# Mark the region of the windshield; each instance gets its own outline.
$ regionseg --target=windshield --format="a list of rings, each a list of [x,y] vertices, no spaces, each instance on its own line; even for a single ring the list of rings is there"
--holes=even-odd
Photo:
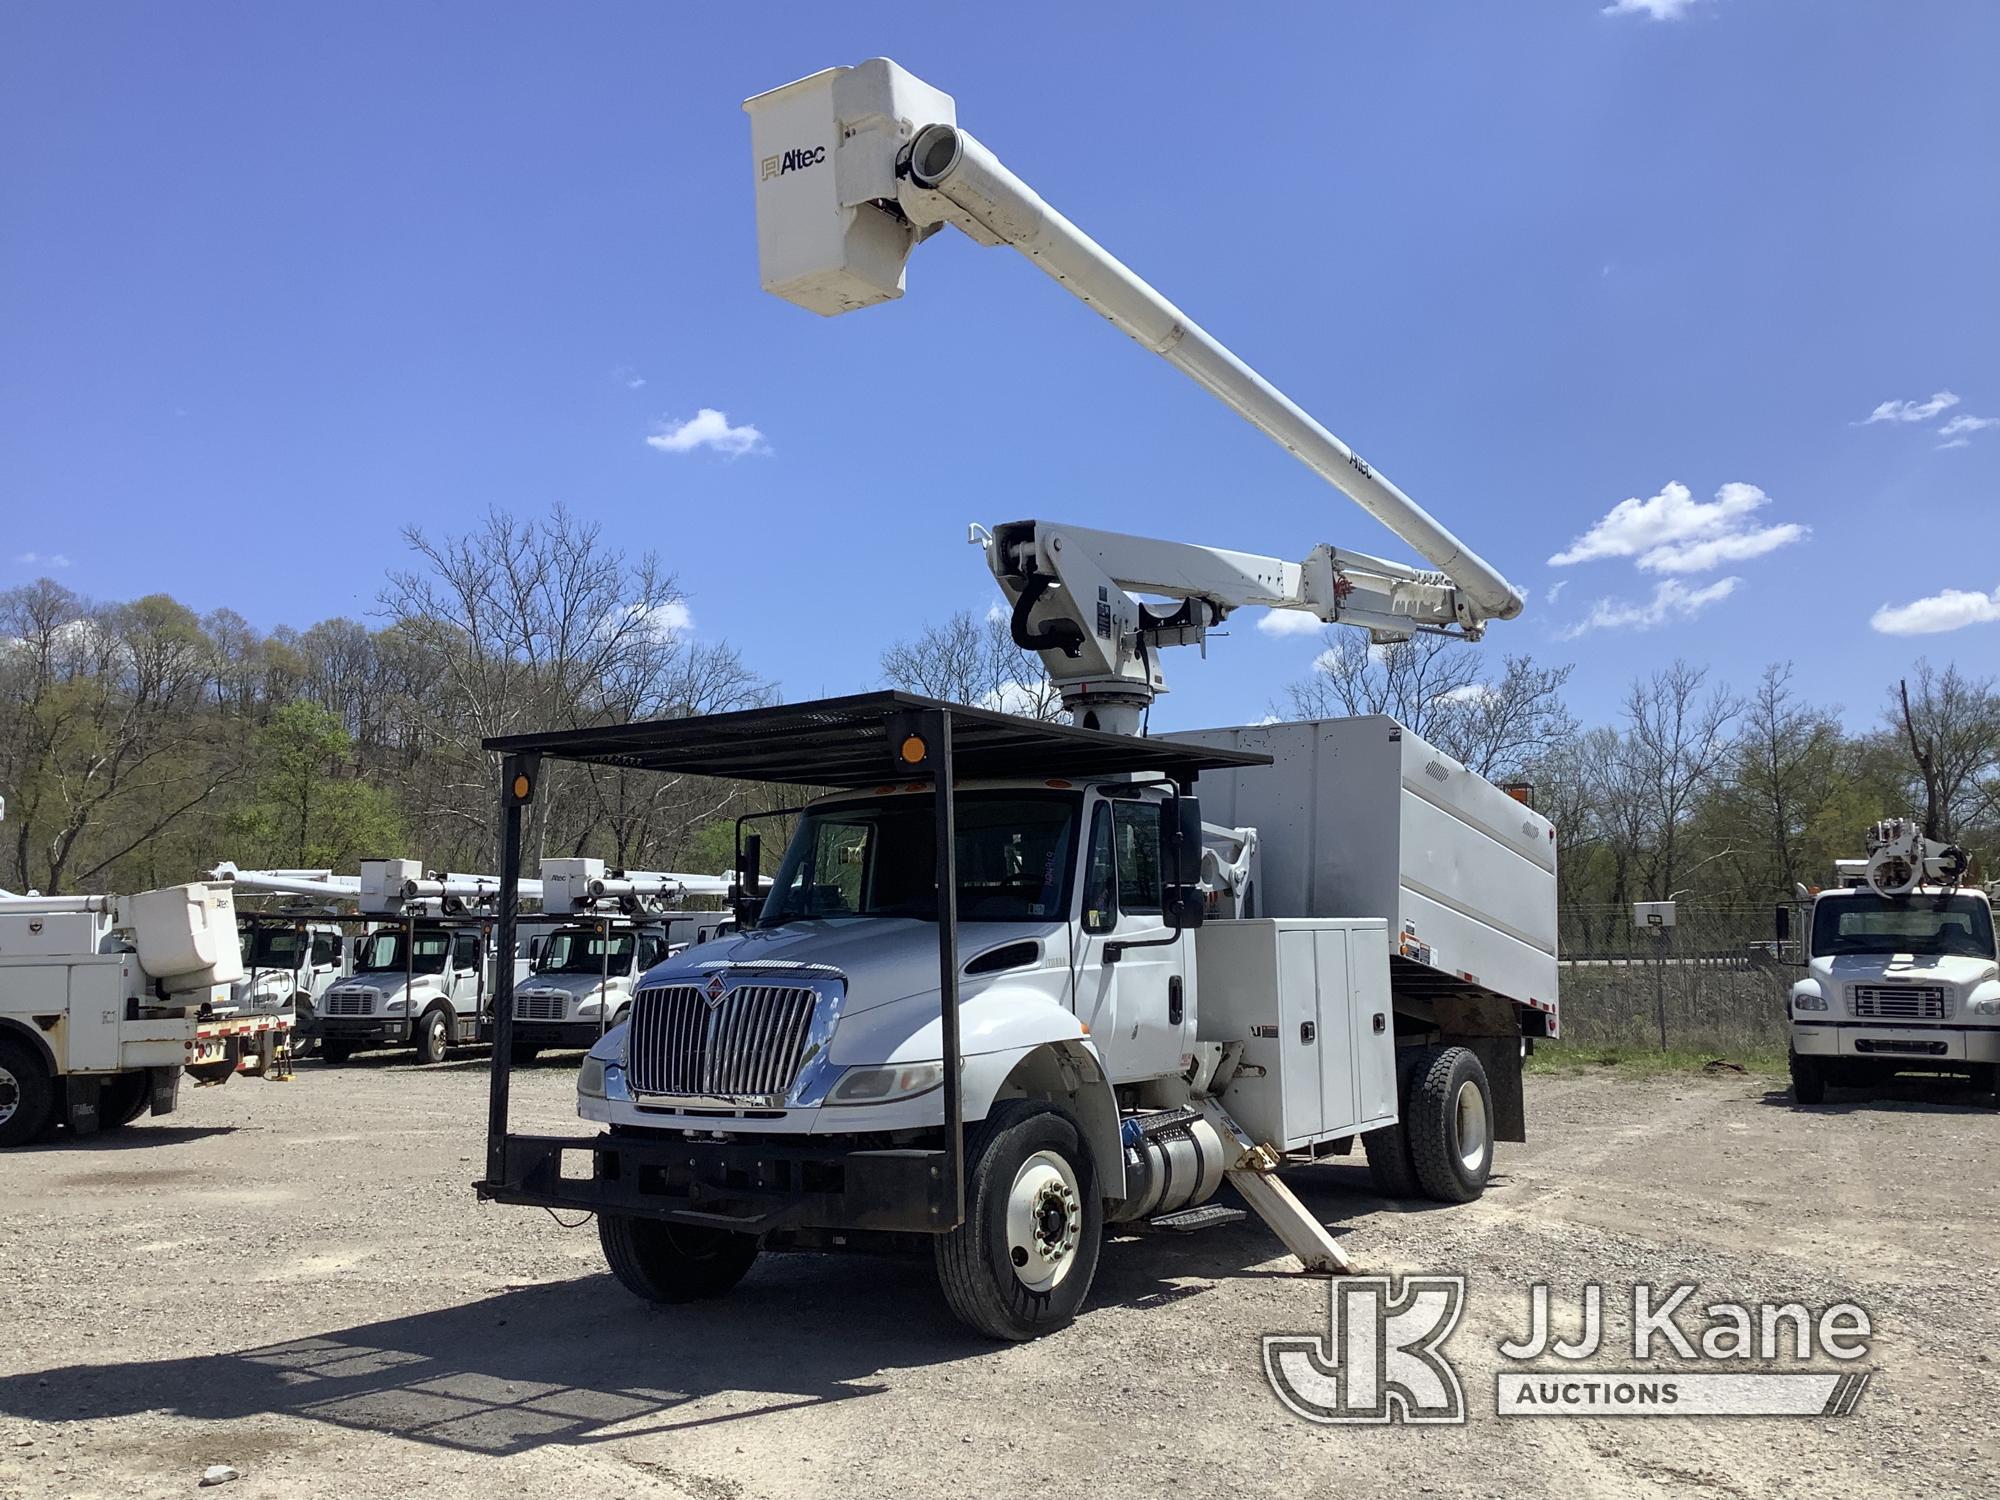
[[[1821,900],[1815,908],[1812,935],[1812,955],[1872,954],[1951,955],[1992,958],[1996,952],[1991,914],[1985,902],[1966,894],[1885,898],[1869,893]]]
[[[935,833],[930,795],[825,806],[803,816],[759,919],[766,925],[803,917],[934,917],[936,912]],[[1011,921],[1060,918],[1066,912],[1079,796],[1053,793],[997,791],[962,793],[956,799],[957,910],[960,921]]]
[[[601,931],[587,929],[566,929],[555,932],[548,938],[536,967],[538,973],[602,974],[606,972],[607,944],[605,936]],[[630,973],[636,940],[633,932],[612,933],[608,946],[608,974],[616,976]]]
[[[241,958],[245,967],[297,969],[307,944],[307,937],[296,929],[279,929],[263,927],[248,927],[241,932]]]
[[[405,949],[409,935],[405,930],[385,929],[368,934],[361,942],[354,969],[359,973],[413,970],[421,975],[442,973],[450,941],[449,933],[419,931],[414,935],[413,963]]]

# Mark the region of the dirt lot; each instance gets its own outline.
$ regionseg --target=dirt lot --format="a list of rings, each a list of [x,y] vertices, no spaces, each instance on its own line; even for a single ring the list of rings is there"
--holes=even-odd
[[[61,1144],[0,1158],[0,1495],[185,1495],[212,1462],[242,1470],[228,1497],[595,1494],[696,1497],[1085,1493],[1516,1495],[2000,1493],[1995,1229],[2000,1227],[2000,1114],[1918,1088],[1800,1113],[1767,1080],[1548,1075],[1530,1080],[1531,1144],[1501,1147],[1498,1180],[1480,1204],[1399,1210],[1369,1196],[1364,1170],[1341,1162],[1295,1172],[1292,1182],[1369,1270],[1464,1272],[1469,1311],[1446,1349],[1463,1372],[1472,1416],[1468,1428],[1316,1428],[1284,1412],[1262,1378],[1259,1335],[1326,1329],[1327,1283],[1298,1276],[1256,1223],[1110,1244],[1088,1310],[1072,1329],[1029,1346],[994,1348],[959,1330],[934,1292],[927,1264],[860,1258],[770,1257],[725,1302],[669,1311],[637,1304],[604,1273],[592,1230],[473,1201],[483,1133],[484,1063],[471,1057],[428,1072],[385,1059],[184,1093],[182,1113],[85,1146]],[[1611,1308],[1632,1280],[1697,1281],[1723,1297],[1856,1298],[1875,1316],[1874,1383],[1849,1419],[1502,1419],[1494,1416],[1495,1342],[1525,1327],[1526,1285],[1540,1277],[1567,1291],[1601,1279]],[[517,1122],[563,1126],[572,1073],[557,1062],[517,1078]]]

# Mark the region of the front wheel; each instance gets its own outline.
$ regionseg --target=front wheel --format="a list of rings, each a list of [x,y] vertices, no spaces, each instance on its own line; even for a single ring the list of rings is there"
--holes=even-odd
[[[449,1021],[443,1008],[437,1008],[428,1012],[420,1021],[416,1042],[416,1054],[419,1062],[428,1065],[440,1064],[446,1059],[449,1042]]]
[[[1824,1102],[1827,1084],[1824,1066],[1818,1057],[1798,1054],[1795,1050],[1789,1053],[1789,1070],[1795,1104],[1803,1106],[1819,1105]]]
[[[1493,1113],[1488,1079],[1476,1055],[1462,1046],[1432,1049],[1418,1060],[1411,1074],[1406,1124],[1414,1170],[1425,1195],[1440,1202],[1470,1202],[1482,1195],[1491,1171],[1494,1146]]]
[[[345,1064],[356,1052],[356,1044],[351,1040],[331,1038],[326,1038],[321,1041],[320,1052],[326,1063],[333,1065]]]
[[[1022,1342],[1070,1323],[1089,1292],[1099,1258],[1104,1214],[1090,1158],[1074,1119],[1041,1100],[1007,1100],[967,1135],[966,1219],[957,1228],[935,1240],[934,1255],[939,1282],[951,1310],[962,1322],[996,1339]]]
[[[645,1217],[598,1213],[599,1239],[608,1267],[628,1290],[647,1301],[675,1304],[715,1297],[731,1289],[746,1273],[760,1251],[756,1237],[719,1228],[684,1225]]]

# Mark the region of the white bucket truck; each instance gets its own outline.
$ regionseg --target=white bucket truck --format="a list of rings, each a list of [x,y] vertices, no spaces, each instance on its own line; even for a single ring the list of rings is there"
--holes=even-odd
[[[545,858],[540,865],[544,917],[561,922],[542,931],[529,973],[515,988],[512,1058],[517,1063],[531,1061],[545,1049],[586,1049],[626,1017],[638,978],[671,954],[712,939],[734,916],[726,911],[679,911],[674,906],[689,896],[727,896],[727,879],[664,872],[609,870],[601,858]]]
[[[1890,819],[1869,829],[1867,859],[1837,861],[1838,884],[1814,894],[1803,942],[1807,974],[1791,987],[1789,1060],[1794,1099],[1803,1106],[1822,1103],[1828,1086],[1867,1086],[1904,1072],[1966,1076],[1979,1091],[1994,1092],[2000,1063],[2000,964],[1989,894],[1961,883],[1970,865],[1963,849],[1925,838],[1918,826],[1907,819]],[[1780,951],[1798,941],[1791,931],[1791,908],[1779,908]]]
[[[80,1135],[127,1124],[146,1110],[163,1115],[175,1109],[182,1068],[227,1065],[233,1048],[279,1030],[276,1018],[227,1016],[232,987],[242,975],[232,893],[224,886],[200,883],[124,896],[0,896],[0,1148],[33,1142],[59,1122]]]
[[[1423,629],[1472,637],[1523,608],[1519,592],[1384,477],[1029,189],[956,122],[953,100],[881,59],[817,74],[749,101],[763,285],[826,316],[900,297],[911,249],[944,226],[1018,252],[1381,518],[1432,566],[1422,569],[1324,545],[1296,561],[1031,520],[972,530],[1010,607],[1012,640],[1041,657],[1076,727],[1059,728],[892,693],[502,741],[502,881],[517,868],[521,819],[545,758],[835,789],[805,808],[766,898],[742,903],[747,932],[667,961],[642,979],[629,1021],[594,1046],[579,1073],[579,1114],[606,1128],[595,1140],[509,1133],[507,1059],[495,1055],[484,1197],[593,1211],[608,1265],[639,1296],[673,1302],[725,1291],[764,1249],[926,1246],[957,1316],[995,1338],[1028,1338],[1067,1321],[1087,1295],[1107,1223],[1192,1227],[1230,1212],[1207,1201],[1227,1179],[1310,1270],[1344,1270],[1347,1258],[1275,1176],[1280,1167],[1364,1140],[1376,1179],[1388,1191],[1462,1202],[1484,1189],[1496,1138],[1522,1139],[1522,1043],[1556,1031],[1554,843],[1549,823],[1385,718],[1143,738],[1166,647],[1194,645],[1243,606],[1301,610],[1393,640]],[[748,839],[736,865],[753,889],[760,858]],[[511,931],[515,901],[504,885],[497,919]],[[1197,781],[1224,820],[1203,824]],[[589,1176],[563,1170],[570,1151],[590,1157]]]

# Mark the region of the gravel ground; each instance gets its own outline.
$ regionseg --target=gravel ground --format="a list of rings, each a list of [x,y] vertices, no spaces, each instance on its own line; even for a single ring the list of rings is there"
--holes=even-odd
[[[1389,1207],[1347,1161],[1298,1170],[1289,1179],[1368,1271],[1465,1273],[1469,1308],[1446,1349],[1464,1375],[1472,1419],[1467,1427],[1318,1428],[1283,1411],[1261,1376],[1260,1334],[1326,1329],[1328,1283],[1300,1276],[1257,1223],[1110,1243],[1087,1311],[1071,1329],[1027,1346],[995,1347],[966,1334],[945,1312],[925,1261],[770,1256],[729,1299],[693,1308],[649,1309],[605,1274],[592,1230],[473,1200],[483,1141],[484,1062],[469,1056],[428,1071],[386,1058],[301,1067],[297,1080],[183,1091],[181,1113],[83,1146],[61,1143],[0,1158],[0,1496],[137,1496],[188,1494],[208,1464],[236,1467],[230,1497],[549,1494],[695,1497],[1181,1492],[1304,1495],[2000,1494],[1995,1243],[2000,1117],[1968,1097],[1910,1089],[1799,1112],[1766,1079],[1544,1075],[1530,1079],[1531,1143],[1501,1147],[1495,1183],[1477,1205]],[[1848,1419],[1502,1419],[1493,1415],[1497,1341],[1525,1327],[1528,1284],[1540,1278],[1568,1298],[1593,1279],[1617,1308],[1632,1281],[1697,1282],[1724,1298],[1857,1299],[1875,1318],[1871,1387]],[[516,1125],[565,1127],[573,1074],[558,1059],[516,1076]]]

